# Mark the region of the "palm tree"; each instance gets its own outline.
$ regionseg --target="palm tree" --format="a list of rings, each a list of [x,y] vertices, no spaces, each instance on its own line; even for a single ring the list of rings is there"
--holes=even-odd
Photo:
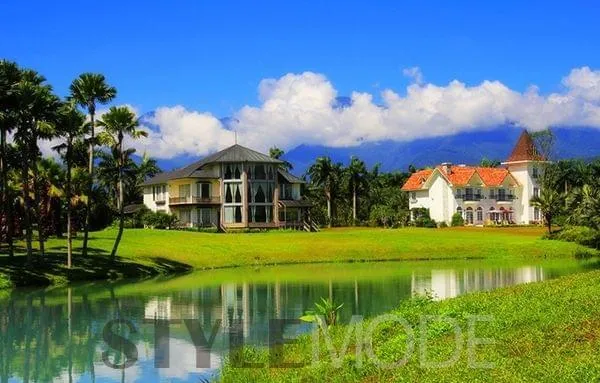
[[[319,157],[313,165],[311,165],[307,172],[311,182],[313,185],[323,189],[327,202],[328,227],[332,227],[332,204],[339,177],[341,170],[341,164],[333,164],[330,157]]]
[[[554,217],[559,215],[564,205],[564,200],[563,195],[551,188],[543,188],[538,196],[534,196],[530,201],[530,203],[533,207],[537,207],[541,212],[548,229],[548,233],[552,234],[552,224]]]
[[[581,225],[590,227],[600,231],[600,191],[595,187],[586,184],[582,187],[574,190],[569,194],[567,208],[570,213],[567,220],[569,224]]]
[[[119,198],[119,174],[122,170],[122,179],[124,191],[124,201],[128,201],[125,197],[132,185],[135,185],[137,175],[136,166],[137,166],[131,156],[135,153],[135,149],[125,149],[122,154],[116,145],[112,144],[112,139],[108,138],[107,144],[111,146],[108,151],[98,151],[97,156],[99,160],[97,168],[97,177],[99,186],[105,190],[110,198],[115,209],[119,210],[120,203]],[[105,139],[106,134],[102,133],[99,137]]]
[[[269,150],[269,156],[272,158],[277,159],[283,161],[283,162],[280,166],[283,170],[290,171],[293,169],[293,165],[289,162],[280,158],[286,153],[283,150],[277,147],[271,147]]]
[[[156,175],[161,172],[161,170],[157,163],[157,161],[153,158],[144,153],[140,162],[140,163],[135,166],[135,183],[134,187],[128,189],[132,194],[125,199],[132,202],[142,200],[143,198],[143,183],[148,179]]]
[[[95,116],[97,103],[106,104],[116,97],[116,89],[106,83],[105,76],[101,74],[89,73],[84,73],[74,80],[70,86],[70,94],[69,98],[87,110],[90,120],[90,137],[88,143],[88,171],[89,175],[87,195],[92,196],[94,165],[95,129]],[[91,197],[87,201],[85,213],[84,234],[82,249],[82,256],[86,257],[87,253],[91,208]]]
[[[111,107],[108,113],[105,114],[99,123],[104,129],[103,136],[115,147],[118,152],[118,181],[119,197],[118,201],[119,215],[119,230],[111,254],[111,260],[115,259],[117,250],[121,239],[124,225],[124,198],[123,171],[125,163],[125,159],[123,147],[123,141],[126,134],[134,139],[147,136],[147,132],[137,129],[139,122],[134,113],[130,111],[127,107]],[[134,153],[130,149],[129,153]]]
[[[21,173],[23,187],[22,191],[24,207],[24,222],[26,233],[27,259],[31,262],[32,252],[32,228],[31,224],[32,214],[32,208],[30,199],[30,182],[29,171],[33,169],[33,184],[35,205],[38,216],[38,228],[43,227],[42,216],[40,212],[39,190],[37,166],[32,166],[40,155],[37,144],[38,138],[50,138],[53,134],[53,126],[48,122],[54,118],[54,114],[58,105],[58,98],[53,94],[51,86],[45,83],[45,78],[33,71],[26,70],[22,72],[22,77],[15,89],[18,101],[17,103],[18,111],[16,122],[17,129],[14,136],[15,141],[24,154],[21,169]],[[43,230],[39,230],[40,254],[44,254],[44,245]]]
[[[72,181],[73,157],[73,146],[76,139],[83,136],[86,132],[87,128],[85,124],[85,116],[75,108],[74,103],[66,103],[61,110],[60,119],[58,126],[58,134],[65,139],[64,143],[55,147],[56,150],[65,152],[66,176],[65,192],[67,204],[67,267],[72,268],[72,218],[73,204]]]
[[[349,165],[346,169],[346,173],[348,177],[348,185],[353,198],[353,224],[356,224],[357,218],[357,191],[365,184],[366,178],[368,172],[364,162],[353,155]]]
[[[10,257],[14,255],[13,243],[12,239],[13,235],[13,212],[11,200],[9,194],[6,158],[7,136],[14,128],[16,107],[15,88],[21,76],[21,72],[16,63],[2,59],[0,62],[0,187],[2,191],[0,195],[0,217],[5,219],[6,225],[6,239],[8,246],[8,253]]]

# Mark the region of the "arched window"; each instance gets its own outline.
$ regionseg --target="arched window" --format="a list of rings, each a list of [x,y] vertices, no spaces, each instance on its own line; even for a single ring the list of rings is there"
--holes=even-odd
[[[466,223],[472,225],[474,220],[473,208],[469,207],[466,209]]]
[[[477,221],[482,222],[483,220],[483,211],[482,207],[478,207],[477,210]]]

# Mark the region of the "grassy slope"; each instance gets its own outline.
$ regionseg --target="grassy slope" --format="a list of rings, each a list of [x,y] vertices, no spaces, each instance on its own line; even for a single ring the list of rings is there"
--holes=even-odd
[[[74,264],[80,268],[69,276],[64,268],[58,267],[64,261],[65,239],[50,239],[47,243],[48,261],[40,263],[32,271],[37,275],[25,276],[20,285],[39,279],[41,284],[68,279],[103,279],[119,270],[125,270],[124,276],[135,276],[138,271],[142,275],[183,269],[187,266],[196,269],[294,263],[393,260],[482,258],[491,259],[527,259],[545,257],[556,258],[572,256],[579,246],[571,243],[541,240],[542,229],[534,228],[483,229],[479,228],[457,228],[440,230],[424,229],[404,229],[396,230],[355,228],[326,230],[316,233],[276,231],[260,233],[226,235],[177,231],[146,230],[142,229],[125,230],[119,253],[123,263],[107,271],[111,267],[105,260],[112,246],[116,231],[108,230],[92,233],[90,241],[90,260],[81,260],[75,255]],[[0,259],[0,277],[2,272],[10,273],[14,282],[14,276],[23,257],[17,257],[16,267],[6,267],[6,259]],[[81,242],[77,240],[74,246],[77,252]]]
[[[379,381],[433,382],[448,381],[486,381],[503,382],[526,381],[597,381],[600,377],[600,300],[600,270],[556,279],[555,280],[471,294],[440,302],[413,300],[394,312],[407,320],[418,335],[419,314],[448,316],[458,320],[464,333],[467,334],[466,317],[470,315],[490,315],[494,318],[492,322],[477,324],[477,338],[494,338],[495,344],[476,346],[477,361],[492,361],[496,365],[490,369],[469,368],[466,349],[461,352],[457,363],[445,368],[421,368],[418,361],[419,353],[418,345],[407,364],[401,368],[382,370],[367,362],[360,370],[355,367],[353,350],[346,355],[341,368],[335,369],[329,362],[321,341],[321,363],[300,369],[265,368],[257,369],[225,367],[222,377],[223,381],[258,381],[271,382],[294,381],[370,382]],[[405,333],[401,327],[388,322],[375,330],[373,348],[378,357],[387,361],[399,361],[405,356]],[[454,332],[435,322],[427,333],[429,358],[440,361],[446,360],[452,355],[455,343]],[[302,337],[299,344],[285,346],[286,361],[310,361],[312,349],[309,339]],[[253,362],[266,362],[269,354],[246,349],[245,360]],[[334,331],[334,342],[337,351],[341,349],[344,325]],[[354,343],[349,349],[354,350]]]

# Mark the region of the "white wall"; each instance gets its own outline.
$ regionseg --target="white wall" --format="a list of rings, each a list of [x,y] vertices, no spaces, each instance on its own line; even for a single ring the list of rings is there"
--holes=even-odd
[[[163,211],[169,213],[169,207],[168,203],[169,197],[169,190],[168,186],[164,195],[165,204],[157,205],[153,198],[153,186],[159,187],[163,185],[151,185],[149,186],[145,186],[144,189],[143,202],[150,210],[154,212],[159,211]]]

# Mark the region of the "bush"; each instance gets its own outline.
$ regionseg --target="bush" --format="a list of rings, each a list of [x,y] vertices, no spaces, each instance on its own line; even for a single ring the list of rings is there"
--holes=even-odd
[[[433,228],[437,228],[437,224],[435,220],[431,219],[429,213],[429,209],[421,208],[412,208],[414,224],[417,227]]]
[[[443,221],[439,223],[438,226],[440,228],[448,228],[448,224],[444,221]]]
[[[553,235],[553,237],[559,240],[578,243],[582,245],[598,249],[600,249],[600,231],[591,228],[580,226],[576,226],[572,227],[568,227],[563,229],[559,232]]]
[[[169,229],[174,228],[178,220],[176,216],[172,214],[168,214],[164,212],[149,212],[145,214],[143,218],[144,226],[160,229]]]
[[[453,227],[464,226],[464,220],[461,214],[460,213],[456,213],[452,216],[451,225]]]

